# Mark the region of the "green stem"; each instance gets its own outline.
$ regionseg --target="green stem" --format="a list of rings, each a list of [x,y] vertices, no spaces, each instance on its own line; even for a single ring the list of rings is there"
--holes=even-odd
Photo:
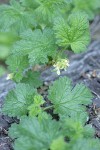
[[[52,106],[49,106],[43,109],[44,111],[54,107],[54,105],[50,105]]]
[[[57,55],[55,56],[55,60],[57,60],[60,54],[62,56],[63,53],[65,49],[65,48],[66,47],[62,48],[58,51],[57,50]]]

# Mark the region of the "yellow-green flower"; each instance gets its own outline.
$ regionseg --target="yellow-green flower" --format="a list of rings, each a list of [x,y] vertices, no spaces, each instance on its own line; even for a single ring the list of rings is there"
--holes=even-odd
[[[8,73],[6,80],[9,80],[13,78],[13,73],[9,74]]]
[[[65,71],[69,65],[69,61],[66,59],[59,59],[56,63],[55,62],[53,66],[55,67],[55,71],[56,71],[59,76],[60,74],[60,70],[64,69]]]

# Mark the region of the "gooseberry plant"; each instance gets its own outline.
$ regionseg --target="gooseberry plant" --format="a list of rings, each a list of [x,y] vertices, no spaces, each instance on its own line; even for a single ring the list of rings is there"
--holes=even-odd
[[[66,49],[72,50],[73,52],[77,53],[85,51],[90,41],[89,22],[89,15],[85,9],[90,12],[89,7],[90,9],[91,2],[87,3],[84,8],[77,10],[75,6],[82,2],[78,0],[73,1],[67,0],[21,0],[17,1],[15,0],[11,0],[9,5],[0,5],[0,32],[4,35],[6,34],[11,36],[4,36],[9,44],[10,50],[10,54],[6,62],[8,66],[10,73],[7,78],[16,81],[16,87],[8,93],[3,106],[2,111],[5,115],[12,117],[17,117],[19,120],[19,124],[14,123],[10,128],[8,133],[11,138],[14,139],[14,145],[13,143],[14,150],[84,150],[82,149],[91,150],[96,150],[100,149],[100,143],[98,139],[94,139],[94,130],[90,125],[86,124],[88,116],[86,112],[86,107],[91,101],[92,95],[89,89],[82,84],[78,84],[73,88],[71,81],[68,77],[61,77],[49,86],[48,95],[46,99],[39,93],[38,88],[42,86],[43,82],[40,77],[41,72],[37,69],[37,65],[42,67],[48,65],[54,66],[54,70],[59,74],[61,69],[66,69],[69,65],[68,59],[64,53]],[[50,100],[50,104],[47,107],[47,101]],[[91,9],[93,14],[94,9]],[[95,0],[90,0],[93,2]],[[99,9],[97,7],[95,10]]]

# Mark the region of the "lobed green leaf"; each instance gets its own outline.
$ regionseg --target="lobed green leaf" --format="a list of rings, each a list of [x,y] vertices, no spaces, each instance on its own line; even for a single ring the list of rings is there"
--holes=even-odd
[[[15,140],[14,149],[17,150],[45,150],[49,149],[50,146],[53,141],[54,140],[58,137],[62,135],[60,128],[60,124],[59,123],[55,121],[50,119],[45,119],[41,121],[43,122],[39,122],[37,118],[24,117],[23,119],[22,117],[20,124],[18,125],[14,124],[10,129],[9,133],[10,137],[15,138],[17,138],[16,142]]]
[[[17,84],[15,89],[9,92],[5,100],[5,102],[3,106],[2,111],[3,113],[8,115],[10,116],[17,117],[15,116],[20,117],[27,114],[28,112],[27,108],[34,102],[34,97],[36,93],[36,90],[32,87],[27,84],[26,84],[21,83]]]
[[[42,33],[42,31],[38,29],[39,30],[34,30],[36,31],[29,30],[23,33],[21,37],[23,38],[23,39],[15,43],[13,47],[12,48],[12,53],[18,56],[23,56],[28,55],[30,65],[43,64],[47,62],[48,62],[48,56],[50,56],[54,57],[56,52],[56,47],[54,35],[52,30],[50,29],[45,29]]]
[[[55,111],[55,113],[57,113],[62,116],[63,115],[69,115],[69,116],[74,113],[77,112],[82,112],[84,110],[84,106],[82,106],[82,104],[86,105],[90,103],[90,99],[92,98],[92,95],[89,89],[87,88],[82,84],[78,84],[73,88],[71,84],[71,81],[66,77],[62,77],[64,78],[59,78],[59,80],[55,81],[51,87],[49,89],[49,97],[48,95],[49,100],[53,103]]]
[[[68,19],[68,21],[66,21],[62,18],[58,18],[55,22],[54,28],[56,37],[57,38],[57,42],[59,46],[62,46],[66,48],[66,47],[68,48],[70,46],[72,50],[76,53],[82,52],[82,51],[86,50],[86,48],[90,41],[89,26],[89,24],[86,14],[82,13],[78,12],[80,13],[75,13],[70,15]]]

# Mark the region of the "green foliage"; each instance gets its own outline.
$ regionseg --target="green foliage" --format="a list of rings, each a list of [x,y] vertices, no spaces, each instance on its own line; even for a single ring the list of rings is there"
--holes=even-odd
[[[22,56],[10,55],[7,60],[6,62],[8,66],[8,70],[9,68],[10,72],[13,72],[14,76],[13,75],[13,80],[17,81],[15,82],[20,82],[18,81],[22,80],[23,76],[23,73],[25,69],[29,67],[28,57],[26,56]]]
[[[84,51],[89,43],[90,39],[89,30],[89,23],[87,17],[88,16],[84,13],[77,12],[70,15],[66,13],[68,12],[72,13],[71,5],[70,0],[53,0],[49,1],[45,0],[33,0],[35,1],[28,0],[30,1],[24,0],[17,1],[15,0],[11,0],[9,5],[1,5],[0,8],[0,33],[1,31],[0,41],[7,45],[7,48],[3,47],[6,49],[11,49],[5,52],[11,53],[7,61],[7,64],[9,67],[10,72],[14,74],[13,80],[17,82],[20,82],[23,78],[24,74],[23,73],[27,68],[32,67],[38,64],[40,65],[48,63],[49,59],[47,58],[51,58],[54,62],[57,57],[59,57],[59,52],[58,54],[59,47],[60,45],[60,49],[65,49],[69,47],[76,53]],[[0,46],[2,46],[1,44],[0,42]]]
[[[52,24],[52,22],[56,16],[61,15],[62,15],[62,10],[66,8],[66,6],[69,2],[69,0],[49,0],[51,1],[45,0],[39,0],[31,1],[27,2],[27,0],[21,0],[22,4],[27,7],[34,9],[34,17],[38,25],[39,24],[41,25],[39,26],[45,27],[47,25]]]
[[[93,20],[93,19],[95,15],[96,13],[97,15],[98,10],[100,13],[100,1],[98,0],[73,0],[74,7],[73,11],[82,11],[88,14],[89,19],[92,20]]]
[[[16,89],[15,89],[11,91],[10,91],[5,100],[5,102],[4,106],[2,110],[4,114],[8,114],[9,116],[13,116],[13,117],[17,116],[19,117],[27,114],[28,110],[27,111],[28,106],[29,106],[33,103],[34,97],[36,93],[36,90],[32,87],[27,84],[24,84],[20,83],[16,85]]]
[[[67,148],[67,144],[65,142],[63,137],[62,136],[60,137],[53,141],[53,142],[50,147],[51,150],[66,150]]]
[[[54,82],[52,86],[50,86],[49,93],[49,100],[51,100],[52,104],[52,105],[47,107],[43,107],[44,101],[42,96],[36,93],[36,91],[33,87],[23,83],[17,84],[16,88],[9,93],[5,101],[4,106],[2,110],[4,114],[8,114],[10,116],[15,116],[20,117],[20,121],[19,125],[13,124],[9,131],[9,136],[12,138],[16,139],[14,145],[14,150],[28,150],[32,149],[37,150],[39,149],[43,150],[47,150],[51,147],[51,150],[59,150],[60,148],[64,150],[69,149],[77,150],[73,147],[78,147],[76,148],[80,150],[80,146],[82,142],[80,143],[79,144],[81,138],[83,141],[87,139],[87,143],[86,148],[91,148],[92,143],[89,143],[90,139],[94,141],[96,143],[98,143],[96,147],[99,147],[100,145],[96,140],[93,140],[94,131],[93,128],[92,129],[90,125],[85,125],[85,123],[87,119],[87,115],[81,104],[88,104],[90,100],[92,97],[90,91],[84,86],[80,84],[72,88],[71,82],[68,78],[64,77],[63,77]],[[53,108],[55,113],[59,115],[60,117],[59,121],[55,121],[52,117],[53,116],[48,115],[45,111],[51,109],[49,108]],[[69,141],[70,138],[70,142],[65,141],[66,136],[68,141]],[[57,143],[61,144],[58,147]],[[26,118],[25,115],[29,115]],[[93,148],[95,149],[95,147],[93,144]],[[77,141],[77,146],[76,144]]]
[[[23,31],[29,27],[32,26],[32,13],[31,13],[27,11],[24,10],[26,9],[19,4],[21,3],[19,3],[15,0],[11,0],[10,3],[10,5],[0,5],[0,30],[6,32],[4,31],[10,32],[8,31],[13,31],[13,32],[18,34],[18,33]]]
[[[96,140],[94,139],[87,139],[89,140],[85,139],[79,139],[75,144],[72,149],[71,147],[71,150],[85,150],[83,149],[88,150],[99,150],[100,148],[100,142],[97,138]]]
[[[55,42],[53,31],[50,29],[45,29],[42,33],[41,30],[34,30],[36,31],[29,30],[25,32],[21,35],[22,40],[21,40],[14,44],[13,48],[12,49],[12,53],[18,56],[23,56],[28,55],[30,65],[43,64],[47,62],[48,62],[48,56],[53,56],[51,57],[55,56],[56,47]]]
[[[71,136],[70,140],[69,142],[65,142],[64,137],[65,132],[67,135],[68,131],[71,132],[73,131],[74,135],[75,133],[72,127],[72,131],[70,130],[69,129],[69,126],[66,126],[66,131],[65,128],[63,130],[63,123],[55,121],[56,120],[51,120],[49,116],[47,119],[43,119],[42,121],[38,121],[38,119],[37,118],[29,117],[24,117],[22,118],[21,119],[20,124],[13,124],[10,129],[9,132],[9,136],[16,140],[15,141],[14,147],[15,149],[13,150],[30,150],[32,149],[37,150],[41,149],[42,150],[49,150],[47,149],[54,150],[67,150],[65,149],[72,150],[83,150],[84,148],[85,147],[86,150],[97,150],[100,148],[100,144],[99,140],[95,139],[94,139],[90,136],[87,137],[89,138],[82,138],[82,134],[85,134],[81,132],[81,137],[76,137],[76,139],[71,139],[74,136]],[[86,133],[88,132],[84,130]],[[82,146],[84,145],[84,147]],[[70,128],[71,129],[71,126]]]
[[[45,115],[43,111],[42,110],[41,105],[43,105],[45,101],[44,101],[42,96],[40,95],[35,95],[34,99],[34,103],[28,107],[30,117],[31,116],[38,116],[38,118],[42,119],[42,116]]]
[[[62,138],[58,138],[57,140],[54,140],[52,145],[51,146],[51,150],[85,150],[83,149],[88,150],[99,150],[100,148],[100,141],[97,139],[87,139],[89,140],[82,138],[79,139],[79,140],[72,142],[68,144],[66,144]],[[63,147],[60,147],[61,146]],[[62,149],[59,149],[60,148]]]
[[[84,106],[81,104],[87,104],[85,105],[89,104],[90,100],[92,97],[91,93],[88,88],[87,88],[83,85],[82,84],[78,84],[73,88],[71,84],[71,82],[68,78],[64,77],[62,78],[61,78],[53,83],[53,87],[52,85],[49,90],[49,94],[48,98],[50,99],[53,104],[55,109],[55,113],[57,113],[62,116],[63,115],[70,115],[76,112],[80,113],[81,112],[84,110]]]
[[[0,58],[1,60],[5,60],[8,56],[10,52],[10,50],[12,43],[16,41],[18,38],[16,35],[10,32],[0,32]]]
[[[20,124],[18,125],[14,124],[14,126],[13,124],[9,132],[9,135],[13,138],[17,138],[16,142],[15,143],[15,150],[33,150],[31,149],[38,150],[48,150],[50,146],[54,139],[55,139],[61,135],[62,134],[61,132],[60,125],[59,123],[55,121],[50,119],[42,120],[42,122],[39,122],[36,118],[24,117],[26,118],[22,118]]]
[[[21,81],[22,83],[26,83],[34,87],[34,88],[38,88],[38,87],[42,86],[43,83],[41,79],[40,78],[40,73],[36,71],[34,72],[33,73],[31,69],[30,71],[26,72],[26,73],[22,80]]]
[[[3,45],[0,45],[0,60],[5,60],[8,56],[10,51],[8,47]]]
[[[70,15],[67,21],[64,20],[64,18],[58,18],[55,22],[55,24],[54,29],[56,33],[54,34],[56,34],[57,42],[59,46],[68,47],[70,46],[72,50],[76,53],[78,53],[85,50],[87,45],[89,44],[90,38],[89,31],[89,27],[88,20],[86,15],[81,13],[75,13],[71,15]]]
[[[92,97],[89,89],[82,84],[78,84],[73,88],[71,81],[66,77],[60,78],[51,85],[48,92],[48,97],[41,96],[38,92],[37,88],[41,86],[43,83],[40,78],[41,72],[36,72],[34,68],[38,65],[45,68],[45,65],[52,64],[60,74],[60,69],[66,69],[66,66],[69,66],[69,61],[65,59],[67,56],[62,57],[64,54],[64,50],[69,49],[68,48],[77,53],[85,51],[90,41],[89,22],[88,18],[91,19],[96,13],[100,7],[99,0],[83,0],[85,1],[77,0],[18,0],[11,0],[9,5],[0,5],[0,59],[5,59],[9,54],[9,56],[6,62],[11,73],[9,75],[16,83],[15,88],[9,92],[5,100],[2,110],[3,113],[10,116],[19,118],[19,124],[13,124],[9,130],[9,136],[13,139],[15,139],[14,146],[13,144],[14,150],[84,150],[82,149],[91,150],[99,150],[100,146],[99,141],[93,138],[94,132],[93,128],[89,125],[85,125],[87,120],[86,107],[84,106],[89,104]]]
[[[25,0],[20,0],[20,1],[22,5],[23,6],[27,8],[34,9],[36,9],[39,5],[39,4],[38,0],[27,0],[29,1]]]
[[[75,141],[76,139],[85,138],[93,138],[94,134],[94,129],[90,126],[92,125],[88,125],[84,126],[85,121],[86,121],[88,116],[87,115],[84,111],[84,114],[83,112],[81,113],[75,113],[72,115],[70,116],[72,117],[67,117],[63,120],[62,118],[63,129],[65,130],[65,135],[69,137],[71,140]]]
[[[0,44],[2,44],[8,46],[9,46],[19,38],[17,37],[16,36],[14,33],[9,32],[0,32]]]

